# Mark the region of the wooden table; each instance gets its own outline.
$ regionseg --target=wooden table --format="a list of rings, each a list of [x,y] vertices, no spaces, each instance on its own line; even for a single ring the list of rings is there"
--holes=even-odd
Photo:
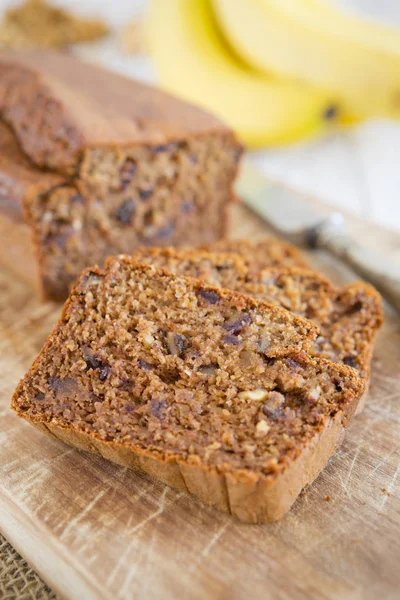
[[[277,523],[261,526],[243,524],[145,476],[77,451],[42,435],[9,411],[8,406],[14,387],[39,350],[59,311],[59,306],[40,303],[24,285],[0,271],[0,365],[2,374],[0,400],[0,529],[57,593],[67,598],[76,600],[107,599],[250,599],[392,599],[400,597],[400,319],[388,308],[386,321],[377,343],[369,398],[365,412],[352,422],[344,444],[312,487],[300,497],[289,514]],[[237,207],[235,234],[252,237],[266,233],[267,228],[243,208]],[[338,283],[354,279],[354,275],[336,261],[319,252],[312,260]],[[382,248],[385,242],[390,259],[400,251],[399,239],[373,227],[368,230],[358,225],[359,230]]]

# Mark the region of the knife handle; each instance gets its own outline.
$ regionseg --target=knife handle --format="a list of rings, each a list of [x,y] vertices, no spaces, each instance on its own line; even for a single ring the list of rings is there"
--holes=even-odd
[[[354,241],[343,229],[340,225],[329,219],[319,225],[316,237],[316,246],[326,249],[331,253],[345,262],[364,278],[373,284],[387,301],[400,312],[400,265],[390,263],[390,258],[383,257],[366,247]]]

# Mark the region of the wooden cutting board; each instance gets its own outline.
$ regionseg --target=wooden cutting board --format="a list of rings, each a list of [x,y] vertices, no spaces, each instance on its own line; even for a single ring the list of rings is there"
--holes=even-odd
[[[109,599],[246,599],[251,598],[296,600],[313,598],[338,599],[400,599],[400,321],[389,308],[376,348],[369,398],[365,412],[352,422],[344,444],[312,487],[300,497],[290,513],[277,523],[260,526],[243,524],[147,477],[93,456],[72,449],[60,442],[48,438],[15,417],[8,407],[14,387],[39,350],[60,310],[56,305],[40,303],[23,284],[0,271],[0,530],[60,596],[74,600]],[[235,234],[252,238],[267,233],[267,227],[240,206],[236,211]],[[338,283],[354,279],[354,275],[333,259],[320,252],[314,258],[314,263]],[[395,252],[400,253],[400,236],[388,235],[371,228],[375,241],[381,236],[391,261]]]

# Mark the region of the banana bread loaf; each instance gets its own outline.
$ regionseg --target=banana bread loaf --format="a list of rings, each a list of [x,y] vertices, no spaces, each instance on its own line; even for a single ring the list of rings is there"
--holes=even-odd
[[[226,234],[229,207],[233,199],[232,186],[241,153],[241,147],[232,132],[211,115],[163,92],[96,67],[87,65],[70,56],[42,51],[25,52],[0,52],[0,117],[5,138],[0,151],[5,157],[9,155],[7,146],[13,146],[12,160],[2,161],[0,179],[12,179],[8,201],[18,218],[18,237],[21,231],[31,231],[40,273],[40,281],[45,296],[60,299],[67,297],[69,284],[88,264],[102,264],[107,255],[132,252],[137,245],[180,245],[210,243]],[[6,212],[0,208],[0,220],[3,230],[15,225]],[[0,252],[4,262],[10,263],[8,243]],[[11,128],[7,133],[5,123]]]
[[[138,248],[133,257],[139,262],[162,267],[176,274],[195,277],[212,284],[240,292],[267,302],[280,306],[314,322],[321,332],[309,349],[312,355],[326,358],[356,368],[364,378],[369,378],[371,360],[375,338],[383,320],[382,298],[372,286],[361,281],[355,282],[338,289],[334,286],[322,275],[306,269],[293,268],[271,268],[256,272],[255,265],[261,263],[261,257],[245,254],[246,258],[233,254],[216,253],[198,250],[186,250],[147,248]],[[271,256],[268,252],[269,241],[257,246],[258,253],[263,246],[266,256]],[[276,257],[278,245],[275,240],[272,244]],[[250,245],[241,243],[242,249]]]
[[[28,373],[18,386],[12,401],[12,407],[18,415],[65,442],[134,468],[140,468],[156,477],[246,521],[259,522],[277,519],[288,510],[303,487],[315,478],[342,439],[343,428],[354,411],[365,384],[351,367],[309,357],[306,352],[317,332],[313,324],[283,309],[190,278],[178,277],[161,269],[139,264],[126,256],[107,260],[105,270],[89,269],[82,274],[65,307],[60,321]]]

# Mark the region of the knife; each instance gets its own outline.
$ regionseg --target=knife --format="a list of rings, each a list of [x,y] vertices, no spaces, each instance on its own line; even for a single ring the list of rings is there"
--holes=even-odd
[[[236,186],[237,195],[244,200],[245,204],[264,219],[278,232],[293,243],[304,247],[325,249],[351,267],[361,276],[371,282],[396,309],[400,312],[400,265],[391,264],[389,260],[353,240],[346,230],[344,216],[339,212],[322,213],[310,203],[302,199],[301,195],[279,183],[272,182],[247,160],[243,160]]]

